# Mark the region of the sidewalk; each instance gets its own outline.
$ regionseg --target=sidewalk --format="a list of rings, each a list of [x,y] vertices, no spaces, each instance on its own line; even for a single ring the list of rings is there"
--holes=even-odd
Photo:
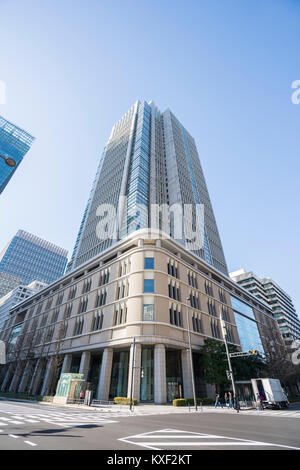
[[[215,408],[214,405],[197,405],[197,412],[194,406],[176,407],[169,404],[161,405],[157,405],[150,403],[143,403],[133,407],[131,412],[128,405],[118,405],[118,404],[89,406],[82,404],[60,404],[49,402],[12,398],[8,398],[0,397],[0,401],[3,400],[29,404],[33,403],[48,406],[52,406],[60,408],[64,407],[71,408],[75,410],[82,410],[91,411],[91,410],[103,413],[118,413],[126,415],[168,414],[175,413],[197,413],[213,411],[214,412],[221,412],[236,413],[236,410],[232,408],[222,407]],[[240,409],[241,413],[244,410],[251,410],[252,408],[247,407]]]
[[[39,402],[48,405],[70,407],[74,409],[92,410],[104,413],[116,413],[134,415],[159,414],[188,413],[197,413],[213,411],[220,412],[236,413],[236,410],[232,408],[231,409],[224,406],[222,409],[214,408],[214,405],[205,405],[201,407],[201,405],[197,405],[197,412],[194,406],[177,407],[168,404],[164,405],[146,404],[140,404],[133,407],[131,412],[128,405],[116,405],[118,404],[106,405],[88,406],[81,404],[73,404],[59,405],[51,403],[43,402]],[[245,408],[240,408],[240,411],[246,410],[250,410],[253,408]]]

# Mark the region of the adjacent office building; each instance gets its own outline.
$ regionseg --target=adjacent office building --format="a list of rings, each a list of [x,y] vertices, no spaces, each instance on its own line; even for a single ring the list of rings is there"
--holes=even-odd
[[[264,302],[270,306],[278,323],[281,334],[287,346],[290,346],[294,340],[300,340],[300,321],[293,304],[290,296],[276,283],[270,277],[263,278],[259,278],[253,271],[247,272],[243,269],[240,270],[230,273],[230,277],[236,282]]]
[[[97,399],[107,400],[117,396],[133,396],[141,401],[169,402],[176,397],[192,397],[192,378],[189,359],[189,330],[191,334],[197,396],[211,396],[215,390],[203,380],[200,357],[205,338],[223,341],[220,319],[224,319],[227,341],[243,350],[256,349],[267,355],[283,349],[283,342],[271,308],[229,278],[220,238],[194,140],[170,110],[161,113],[153,103],[137,102],[114,127],[101,159],[77,239],[68,273],[13,309],[0,338],[7,342],[11,356],[7,365],[0,369],[0,386],[2,391],[15,391],[46,395],[54,393],[60,374],[68,372],[81,373]],[[176,208],[167,220],[163,211],[157,211],[157,205]],[[177,209],[182,211],[184,218],[178,217]]]
[[[0,255],[0,298],[5,295],[19,285],[27,285],[35,280],[49,284],[64,274],[67,261],[67,252],[66,250],[25,231],[19,230],[5,248]]]
[[[37,292],[46,287],[47,284],[38,281],[34,281],[27,285],[20,285],[8,293],[0,299],[0,331],[2,330],[8,317],[11,310],[14,306],[26,299]]]
[[[0,158],[0,194],[1,194],[24,157],[30,148],[35,138],[22,129],[0,116],[0,156],[4,158]],[[5,161],[6,158],[12,158],[16,164],[14,167],[8,166]]]

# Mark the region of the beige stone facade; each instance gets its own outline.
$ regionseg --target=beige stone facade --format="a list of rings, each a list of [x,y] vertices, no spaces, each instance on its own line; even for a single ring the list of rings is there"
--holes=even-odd
[[[94,398],[101,400],[111,399],[115,396],[130,396],[133,365],[133,396],[139,400],[164,403],[177,396],[192,397],[192,391],[188,349],[187,314],[189,318],[193,354],[200,353],[205,338],[214,338],[223,342],[219,318],[221,311],[226,322],[228,342],[240,347],[240,339],[236,324],[230,296],[234,296],[253,309],[264,349],[282,347],[282,342],[277,325],[270,309],[227,277],[186,250],[170,238],[149,234],[147,230],[140,230],[106,251],[99,257],[81,266],[14,308],[0,338],[7,342],[9,352],[14,330],[21,329],[8,363],[0,371],[2,391],[26,391],[32,394],[54,394],[60,372],[70,372],[84,373],[84,379],[94,391]],[[195,368],[197,395],[207,396],[210,389],[197,374]],[[134,338],[136,342],[135,352],[132,347]],[[144,259],[150,259],[150,269]]]

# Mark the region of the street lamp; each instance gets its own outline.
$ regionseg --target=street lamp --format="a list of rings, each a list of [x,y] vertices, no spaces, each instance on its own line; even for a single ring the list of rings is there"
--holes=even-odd
[[[8,158],[4,157],[1,155],[0,154],[0,158],[2,158],[8,166],[13,167],[17,166],[16,165],[16,164],[15,160],[9,157]]]
[[[189,320],[189,312],[188,305],[186,309],[187,325],[188,329],[189,347],[190,363],[192,382],[193,394],[195,409],[197,412],[197,404],[195,388],[194,375],[194,371],[192,354],[191,339],[190,327]],[[190,297],[186,298],[187,302],[190,300]]]

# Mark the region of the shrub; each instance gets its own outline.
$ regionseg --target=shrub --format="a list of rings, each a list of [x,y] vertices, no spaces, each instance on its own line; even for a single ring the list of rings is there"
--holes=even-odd
[[[189,406],[187,405],[193,406],[194,404],[194,399],[192,398],[184,399],[180,398],[182,399],[177,399],[173,400],[173,406]],[[206,398],[196,398],[197,405],[201,405],[201,403],[204,405],[214,404],[214,399],[204,397]]]
[[[174,399],[173,402],[173,406],[186,406],[186,400],[184,399]]]
[[[114,403],[116,404],[125,405],[130,405],[130,398],[126,397],[115,397],[114,399]],[[135,407],[138,403],[137,399],[133,398],[132,401],[133,405],[135,405]]]

